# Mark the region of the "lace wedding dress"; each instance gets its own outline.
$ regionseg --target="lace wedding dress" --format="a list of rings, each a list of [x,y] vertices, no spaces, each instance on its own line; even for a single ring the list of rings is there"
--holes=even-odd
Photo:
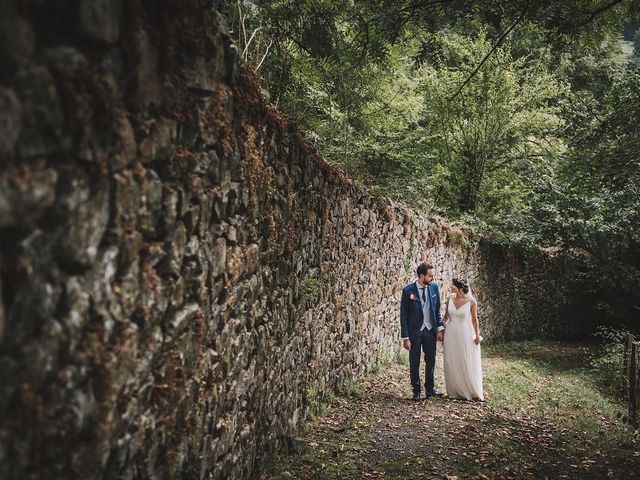
[[[476,302],[474,298],[457,308],[451,298],[447,306],[449,317],[444,338],[444,376],[447,395],[451,398],[473,400],[484,400],[480,345],[474,343],[474,331],[471,316],[471,304]]]

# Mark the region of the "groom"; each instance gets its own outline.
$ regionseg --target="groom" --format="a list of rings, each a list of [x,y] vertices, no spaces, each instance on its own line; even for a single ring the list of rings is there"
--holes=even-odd
[[[421,263],[417,268],[417,280],[404,288],[402,292],[400,312],[401,333],[404,348],[409,350],[410,376],[413,393],[413,400],[417,401],[421,400],[421,387],[419,370],[421,349],[424,353],[425,361],[425,393],[427,397],[441,395],[434,387],[434,380],[436,349],[436,341],[442,341],[444,328],[440,313],[440,298],[439,289],[436,283],[432,283],[434,276],[434,267],[426,263]]]

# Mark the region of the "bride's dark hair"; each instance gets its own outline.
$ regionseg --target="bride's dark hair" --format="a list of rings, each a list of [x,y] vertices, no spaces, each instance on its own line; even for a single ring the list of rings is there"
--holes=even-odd
[[[454,277],[452,280],[453,285],[462,290],[465,295],[469,292],[469,286],[467,280],[463,278],[459,277]]]

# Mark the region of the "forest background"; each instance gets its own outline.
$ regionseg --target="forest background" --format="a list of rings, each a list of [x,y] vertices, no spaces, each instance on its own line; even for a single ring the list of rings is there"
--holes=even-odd
[[[587,0],[540,1],[312,0],[282,1],[246,0],[219,4],[244,61],[260,75],[270,101],[292,118],[326,159],[379,194],[412,204],[431,215],[439,214],[486,238],[520,246],[571,251],[583,257],[586,266],[577,272],[583,295],[596,295],[603,325],[637,330],[640,300],[640,1]]]

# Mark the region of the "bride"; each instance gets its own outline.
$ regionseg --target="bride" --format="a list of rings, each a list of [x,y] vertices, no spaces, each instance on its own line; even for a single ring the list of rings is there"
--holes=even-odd
[[[482,381],[482,374],[480,344],[482,338],[479,333],[479,326],[477,314],[477,303],[470,292],[470,288],[466,280],[459,278],[454,278],[450,287],[451,295],[448,300],[444,320],[446,324],[444,339],[444,377],[448,398],[484,401]]]

